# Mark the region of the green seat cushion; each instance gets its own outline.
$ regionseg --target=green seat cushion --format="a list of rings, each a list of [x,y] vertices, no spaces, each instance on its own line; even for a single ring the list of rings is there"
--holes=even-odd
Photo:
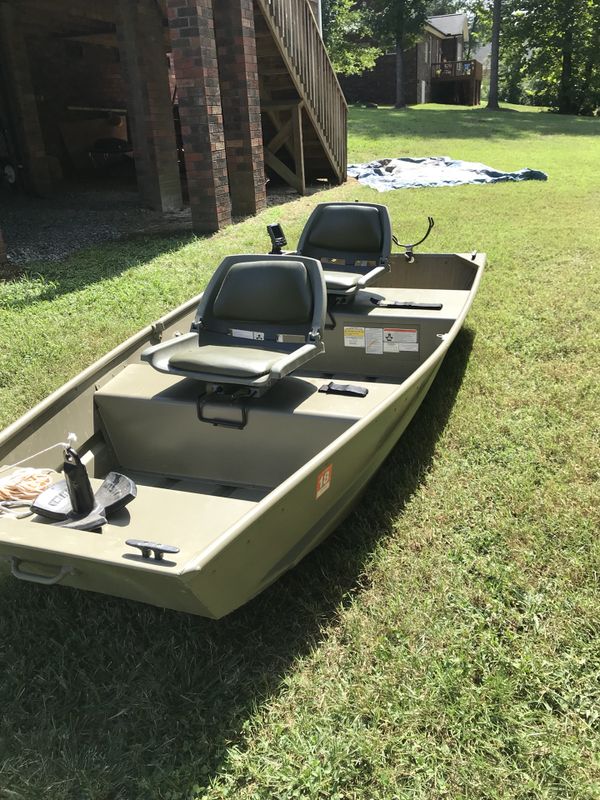
[[[331,271],[325,270],[324,275],[326,283],[328,289],[336,289],[343,290],[355,287],[362,276],[361,273],[354,273],[339,271]]]
[[[211,374],[218,376],[251,379],[258,378],[270,373],[274,366],[279,361],[287,354],[286,350],[262,347],[258,348],[222,345],[205,344],[198,346],[192,346],[169,357],[169,366],[177,369],[195,372]]]

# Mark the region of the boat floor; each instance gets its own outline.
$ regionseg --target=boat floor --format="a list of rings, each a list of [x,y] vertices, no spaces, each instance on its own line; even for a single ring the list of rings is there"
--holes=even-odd
[[[220,445],[241,442],[239,431],[199,423],[196,416],[197,382],[163,374],[142,363],[127,366],[95,394],[99,413],[109,433],[114,420],[134,438],[121,437],[119,448],[125,458],[112,461],[109,467],[130,477],[138,485],[137,497],[129,506],[111,517],[100,534],[62,528],[36,517],[7,523],[8,541],[35,551],[122,565],[125,557],[131,566],[180,572],[238,522],[293,472],[333,440],[397,391],[400,385],[370,380],[368,396],[361,398],[325,394],[317,391],[325,382],[322,376],[287,377],[271,391],[254,402],[237,456],[220,464]],[[141,558],[124,544],[128,538],[151,540],[179,546],[180,553],[159,564]],[[199,476],[174,474],[174,470],[163,469],[171,444],[180,436],[177,447],[186,449],[187,469],[199,469]],[[105,469],[91,479],[94,490],[100,487]],[[153,439],[143,431],[144,419],[155,432]],[[135,461],[145,466],[158,458],[150,472],[135,466]],[[290,460],[290,441],[299,452]],[[232,466],[239,473],[224,481],[224,472],[233,473]],[[156,413],[164,422],[154,427]],[[354,375],[353,384],[361,383]],[[212,471],[216,478],[206,477]],[[169,415],[174,428],[169,428]]]

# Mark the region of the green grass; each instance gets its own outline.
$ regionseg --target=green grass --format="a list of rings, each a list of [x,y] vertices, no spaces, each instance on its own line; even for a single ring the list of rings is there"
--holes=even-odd
[[[323,546],[249,606],[217,623],[76,591],[46,590],[7,579],[0,584],[0,797],[55,800],[220,799],[410,800],[492,798],[595,798],[599,797],[600,647],[598,476],[600,449],[599,283],[600,120],[427,106],[409,110],[351,110],[350,159],[357,162],[385,156],[451,155],[508,169],[530,166],[548,172],[549,182],[403,191],[380,195],[355,183],[293,203],[199,241],[151,240],[112,244],[82,253],[57,266],[34,265],[26,277],[0,286],[0,418],[4,425],[122,338],[199,289],[224,252],[262,249],[264,224],[280,216],[293,243],[312,205],[326,197],[388,202],[400,240],[417,238],[429,213],[437,219],[430,250],[486,250],[490,264],[468,321],[419,413],[353,515]]]

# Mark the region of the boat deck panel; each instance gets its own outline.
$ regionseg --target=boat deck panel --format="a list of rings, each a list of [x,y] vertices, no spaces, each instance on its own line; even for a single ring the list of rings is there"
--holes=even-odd
[[[123,469],[251,487],[275,487],[356,422],[368,414],[399,388],[393,383],[369,384],[367,397],[351,397],[321,393],[317,390],[325,383],[323,378],[306,376],[284,378],[262,397],[243,402],[247,412],[247,423],[243,430],[209,424],[198,419],[197,403],[204,390],[203,383],[158,372],[145,363],[129,366],[96,393],[96,403],[105,436],[115,453],[116,461]],[[208,404],[204,413],[212,419],[224,413],[217,405]]]
[[[239,520],[268,494],[269,489],[253,489],[196,481],[181,481],[136,473],[126,473],[136,481],[138,490],[137,497],[124,509],[111,517],[100,533],[64,529],[38,517],[19,520],[4,520],[6,534],[3,540],[18,547],[20,543],[41,553],[49,553],[59,558],[64,555],[124,566],[124,559],[132,565],[161,570],[168,568],[175,571],[200,553],[225,531]],[[169,561],[160,566],[141,558],[138,551],[125,545],[125,540],[131,538],[157,541],[178,546],[181,553],[169,557]],[[97,491],[103,480],[92,477],[92,487]]]

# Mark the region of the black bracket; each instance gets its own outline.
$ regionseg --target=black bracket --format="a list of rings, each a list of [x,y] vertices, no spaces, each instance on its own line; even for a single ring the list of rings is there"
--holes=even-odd
[[[366,397],[368,393],[368,388],[356,385],[335,383],[332,381],[329,383],[321,386],[318,391],[321,393],[333,394],[356,397]]]
[[[287,245],[287,240],[283,231],[282,226],[278,223],[275,223],[267,225],[267,229],[271,242],[272,248],[269,254],[274,255],[282,255],[282,248]]]
[[[411,244],[403,244],[399,242],[396,236],[393,236],[393,241],[397,246],[405,249],[405,257],[409,264],[414,262],[414,248],[423,243],[429,236],[435,224],[433,217],[429,216],[428,219],[428,228],[424,236],[419,240]]]
[[[134,539],[129,539],[124,543],[131,547],[138,548],[141,552],[142,557],[145,559],[149,559],[153,556],[154,560],[159,561],[163,559],[164,554],[176,554],[180,552],[179,548],[175,546],[150,541]]]

